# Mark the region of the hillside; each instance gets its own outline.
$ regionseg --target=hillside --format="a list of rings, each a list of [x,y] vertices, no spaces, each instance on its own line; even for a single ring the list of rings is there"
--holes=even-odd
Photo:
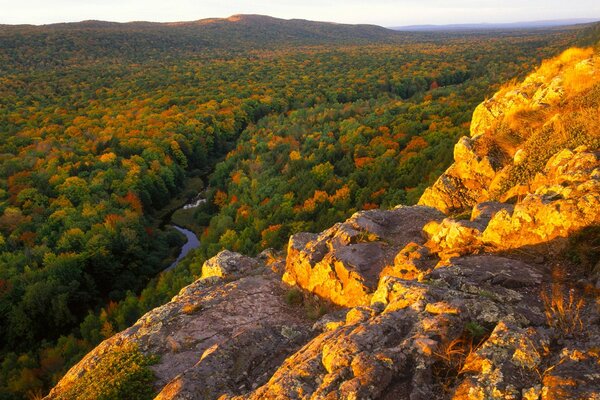
[[[301,46],[381,43],[400,43],[405,40],[414,41],[417,36],[404,34],[373,25],[352,25],[300,20],[286,20],[260,15],[236,15],[225,19],[207,19],[187,22],[167,23],[136,22],[120,23],[97,21],[88,21],[37,26],[29,25],[0,25],[0,58],[4,64],[0,70],[16,64],[26,64],[40,67],[63,64],[65,60],[97,59],[116,58],[116,62],[137,62],[186,55],[206,56],[206,52],[226,52]]]
[[[261,43],[267,45],[274,43],[291,43],[303,41],[310,43],[320,43],[356,40],[378,41],[400,37],[396,32],[376,25],[353,25],[294,19],[288,20],[260,15],[246,15],[242,14],[224,18],[212,18],[193,21],[167,23],[137,22],[121,23],[91,20],[73,23],[62,23],[36,26],[32,25],[0,25],[0,32],[6,37],[10,35],[35,33],[41,35],[75,33],[104,33],[118,40],[121,33],[167,35],[173,40],[178,40],[182,43],[211,46],[224,45],[228,42],[244,41],[257,46]]]
[[[359,212],[319,234],[297,233],[290,238],[285,256],[267,251],[252,259],[226,250],[200,266],[201,276],[166,304],[147,313],[132,326],[102,343],[71,370],[50,393],[47,399],[144,398],[174,399],[296,399],[300,398],[357,399],[594,399],[600,397],[598,306],[600,243],[600,119],[600,58],[592,50],[571,49],[545,63],[522,81],[510,83],[477,107],[473,115],[470,137],[462,137],[454,149],[454,164],[421,196],[420,205]]]

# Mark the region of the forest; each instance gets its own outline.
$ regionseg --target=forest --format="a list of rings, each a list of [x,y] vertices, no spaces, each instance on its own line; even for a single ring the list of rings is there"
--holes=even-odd
[[[194,26],[113,26],[99,23],[62,27],[0,27],[0,255],[0,399],[40,398],[81,357],[98,343],[132,324],[146,311],[169,300],[183,286],[197,278],[203,261],[224,248],[252,255],[268,248],[283,250],[291,233],[321,230],[359,210],[415,203],[426,186],[432,183],[452,161],[452,147],[460,136],[467,135],[472,109],[506,81],[526,74],[543,60],[596,34],[588,28],[525,31],[416,34],[389,34],[372,27],[331,32],[322,27],[280,26],[276,29],[292,32],[281,40],[262,41],[264,27],[245,37],[241,28],[204,28],[203,37]],[[175,230],[161,227],[159,215],[193,178],[203,178],[208,201],[191,213],[188,226],[197,232],[202,245],[173,271],[163,272],[183,240]]]

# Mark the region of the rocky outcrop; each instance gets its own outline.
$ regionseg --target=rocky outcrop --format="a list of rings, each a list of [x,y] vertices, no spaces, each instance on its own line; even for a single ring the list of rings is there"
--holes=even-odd
[[[381,279],[369,305],[350,309],[341,325],[322,333],[285,361],[266,384],[251,393],[233,398],[240,399],[282,399],[305,398],[342,399],[426,399],[445,398],[439,375],[447,373],[443,368],[455,368],[443,353],[452,342],[473,340],[467,332],[469,327],[491,327],[507,319],[520,326],[532,324],[520,311],[536,296],[519,294],[510,288],[535,287],[542,277],[531,267],[512,263],[508,260],[491,257],[466,261],[444,269],[455,274],[439,274],[434,285],[388,277]],[[477,274],[477,264],[488,268],[489,275],[481,277]],[[493,271],[501,272],[501,278],[495,280]],[[512,297],[505,296],[512,290]],[[488,287],[493,293],[483,290]]]
[[[545,65],[523,82],[504,89],[475,110],[470,138],[462,138],[455,148],[455,162],[426,193],[418,206],[361,212],[321,233],[301,233],[291,236],[285,260],[268,251],[255,259],[225,251],[203,264],[202,278],[182,290],[171,302],[148,313],[133,326],[104,342],[72,369],[48,396],[59,400],[73,382],[92,372],[99,359],[131,343],[145,354],[162,356],[155,366],[157,399],[405,399],[409,400],[464,399],[472,400],[511,399],[540,400],[569,399],[600,399],[600,316],[598,312],[598,260],[591,260],[589,270],[584,270],[573,248],[588,249],[593,255],[598,238],[573,239],[583,230],[600,226],[600,147],[597,118],[598,100],[585,98],[585,88],[600,82],[596,59],[587,51],[572,51]],[[300,307],[287,304],[300,295],[300,302],[322,299],[340,306],[313,323]],[[516,122],[525,123],[532,136],[510,140]],[[550,131],[568,119],[578,129]],[[548,131],[558,134],[555,144],[548,142]],[[588,117],[593,125],[581,125],[581,115]]]
[[[283,281],[291,285],[296,285],[342,306],[368,305],[371,293],[376,289],[379,278],[383,270],[394,265],[396,254],[409,243],[423,244],[425,239],[421,232],[423,226],[430,221],[442,219],[443,214],[431,207],[399,207],[388,211],[378,210],[358,212],[342,224],[338,224],[318,235],[303,233],[295,235],[290,238]]]
[[[600,358],[598,350],[588,344],[583,347],[572,339],[567,346],[552,349],[552,337],[546,330],[538,328],[521,328],[501,322],[496,327],[484,344],[467,357],[461,371],[465,378],[454,393],[454,399],[540,399],[544,400],[573,399],[599,399],[600,376],[598,372]],[[592,340],[597,343],[597,335]]]
[[[483,242],[491,244],[498,248],[513,248],[549,242],[557,238],[565,238],[584,227],[600,224],[600,152],[590,152],[586,147],[580,147],[572,151],[566,149],[551,157],[543,172],[531,182],[531,192],[526,194],[523,199],[518,201],[511,212],[503,210],[492,217],[482,236]]]
[[[512,169],[516,166],[539,161],[541,155],[540,142],[547,131],[553,130],[557,132],[549,138],[556,143],[568,136],[563,127],[573,123],[571,116],[582,111],[576,97],[585,95],[590,88],[600,83],[600,63],[591,50],[571,49],[555,59],[545,63],[534,73],[517,85],[507,86],[475,109],[470,127],[471,135],[460,139],[454,150],[454,164],[420,197],[419,204],[434,207],[448,214],[465,212],[479,203],[497,198],[514,185],[506,184]],[[589,112],[597,113],[597,104],[591,104]],[[597,134],[592,121],[591,137]],[[566,147],[577,140],[564,140]],[[569,109],[569,103],[576,104],[575,109]]]
[[[201,279],[186,287],[168,303],[151,311],[139,319],[133,326],[103,342],[74,367],[69,372],[50,393],[47,399],[62,399],[73,381],[92,371],[98,360],[111,352],[118,352],[124,344],[135,345],[144,355],[160,355],[159,361],[151,367],[155,375],[159,399],[196,399],[217,398],[223,393],[241,393],[266,380],[272,372],[285,358],[310,337],[311,321],[285,302],[285,290],[276,274],[269,269],[260,266],[257,260],[247,258],[236,253],[223,252],[206,262],[203,268],[203,276],[207,271],[222,271],[225,276],[235,276],[234,272],[246,271],[246,275],[232,281],[217,277],[209,272],[209,278]]]
[[[432,187],[426,189],[418,204],[434,207],[445,213],[461,212],[472,207],[480,202],[486,201],[490,198],[488,189],[499,170],[502,161],[496,156],[482,152],[478,153],[474,147],[474,140],[463,136],[454,149],[454,158],[455,162],[436,182]]]
[[[449,217],[441,221],[433,221],[425,225],[423,229],[428,238],[427,246],[443,260],[455,256],[486,250],[496,251],[533,246],[552,241],[556,252],[567,243],[566,238],[585,227],[600,225],[600,152],[591,151],[585,147],[579,147],[573,151],[565,149],[550,158],[543,171],[534,178],[527,187],[531,190],[516,200],[516,204],[496,202],[486,202],[477,204],[473,209],[469,220],[457,220]]]
[[[249,273],[252,269],[256,268],[258,264],[257,260],[226,250],[222,251],[214,257],[208,260],[203,264],[201,272],[201,279],[215,277],[232,279],[241,277]]]

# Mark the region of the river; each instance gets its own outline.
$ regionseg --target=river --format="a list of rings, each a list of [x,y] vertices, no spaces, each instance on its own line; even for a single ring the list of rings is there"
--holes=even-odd
[[[200,244],[199,240],[195,234],[191,231],[187,229],[178,226],[173,224],[173,227],[186,236],[187,242],[183,246],[177,259],[168,267],[163,271],[168,271],[174,268],[192,249],[197,248]]]

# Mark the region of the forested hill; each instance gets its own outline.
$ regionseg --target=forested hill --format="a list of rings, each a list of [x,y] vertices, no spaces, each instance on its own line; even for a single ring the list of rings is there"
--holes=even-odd
[[[284,46],[335,44],[397,43],[417,36],[413,34],[401,33],[374,25],[353,25],[301,20],[287,20],[258,15],[236,15],[225,19],[206,19],[187,22],[165,23],[137,22],[121,23],[98,21],[88,21],[37,26],[27,25],[10,26],[6,25],[0,26],[0,59],[4,62],[50,63],[77,57],[94,58],[118,56],[127,60],[144,61],[157,56],[161,57],[222,49],[235,50],[260,49]]]

